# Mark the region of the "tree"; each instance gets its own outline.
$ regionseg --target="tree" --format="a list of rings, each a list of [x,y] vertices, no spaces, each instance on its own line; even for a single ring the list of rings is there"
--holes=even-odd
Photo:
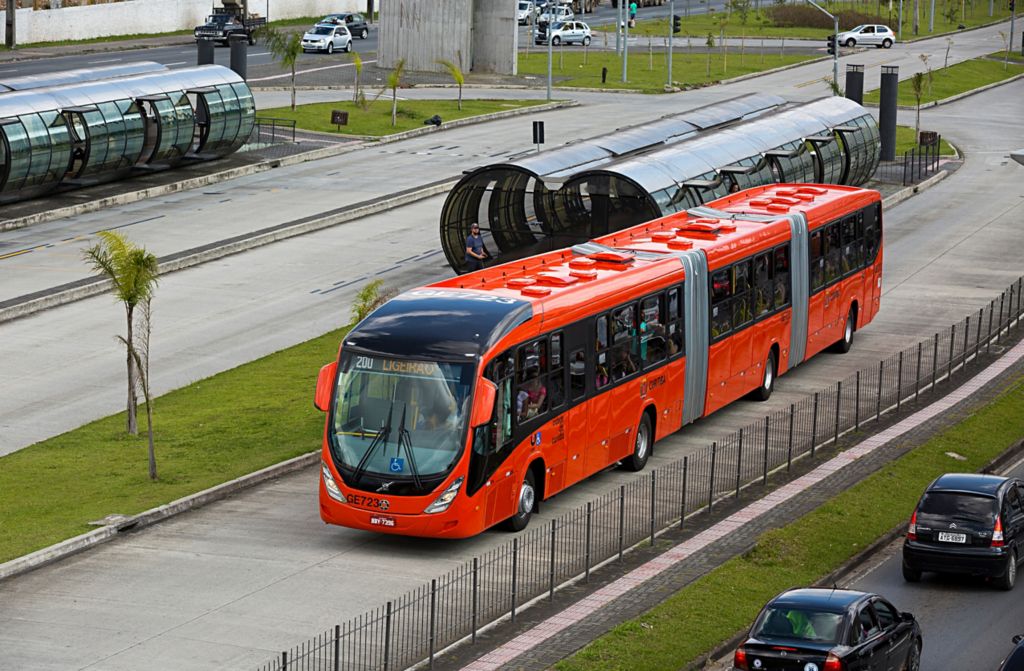
[[[363,62],[359,54],[353,50],[352,53],[352,60],[355,72],[353,102],[356,106],[360,106],[360,79],[363,67]]]
[[[392,91],[392,127],[397,126],[397,91],[401,84],[401,79],[405,63],[405,59],[400,59],[396,64],[394,69],[389,73],[387,85]]]
[[[707,79],[710,81],[711,73],[711,60],[712,50],[715,45],[714,35],[710,32],[707,34],[706,45],[707,49],[706,74]]]
[[[749,18],[751,7],[751,0],[729,0],[728,4],[736,13],[740,20],[741,28],[740,61],[742,65],[745,45],[745,36],[746,28]]]
[[[291,71],[291,111],[296,110],[296,63],[298,58],[303,52],[301,41],[303,33],[299,32],[284,33],[268,25],[258,30],[258,32],[266,42],[266,47],[274,59],[280,62],[282,67]]]
[[[111,282],[113,295],[125,306],[127,327],[124,342],[128,351],[127,358],[128,391],[127,400],[127,431],[132,435],[137,435],[137,405],[136,382],[139,371],[136,367],[137,361],[134,342],[134,317],[137,306],[150,300],[158,281],[158,265],[156,257],[144,248],[134,245],[123,234],[112,231],[102,231],[98,233],[99,243],[83,251],[83,258],[97,272],[104,276]]]
[[[351,315],[354,323],[360,322],[372,312],[396,295],[397,291],[392,288],[386,288],[381,279],[375,279],[364,286],[356,295],[355,300],[351,308]]]
[[[438,60],[437,62],[446,68],[458,87],[458,109],[462,111],[462,97],[463,87],[465,80],[464,74],[461,69],[461,51],[457,51],[457,55],[459,60],[460,65],[458,66],[450,61],[446,60]]]
[[[147,298],[142,304],[142,319],[138,326],[137,344],[129,344],[128,340],[119,336],[120,341],[125,345],[136,364],[139,378],[146,404],[148,451],[148,473],[151,480],[157,480],[157,471],[155,453],[153,423],[153,400],[150,392],[149,363],[152,308],[152,298]]]
[[[954,42],[953,42],[952,38],[948,37],[946,39],[946,46],[944,64],[944,68],[948,68],[948,61],[949,53],[950,49]]]
[[[925,91],[926,74],[922,72],[915,72],[911,79],[911,85],[913,94],[915,98],[916,104],[915,137],[918,136],[920,128],[920,113],[921,101]]]

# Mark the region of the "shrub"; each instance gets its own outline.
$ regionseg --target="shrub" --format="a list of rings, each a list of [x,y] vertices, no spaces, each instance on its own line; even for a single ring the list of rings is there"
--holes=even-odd
[[[764,9],[776,27],[799,27],[832,29],[833,25],[831,20],[824,14],[812,6],[802,5],[785,4],[768,7]],[[877,17],[856,11],[842,10],[835,13],[839,21],[840,30],[846,30],[861,24],[877,22]]]

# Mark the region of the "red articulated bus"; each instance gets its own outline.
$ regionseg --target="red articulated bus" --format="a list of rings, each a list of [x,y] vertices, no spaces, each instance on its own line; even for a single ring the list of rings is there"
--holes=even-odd
[[[745,395],[767,400],[777,377],[829,346],[847,352],[857,329],[870,322],[879,309],[882,262],[882,217],[878,192],[845,186],[775,185],[758,187],[566,249],[470,273],[400,294],[359,323],[343,340],[337,361],[321,369],[314,403],[327,413],[319,490],[320,514],[326,523],[405,535],[455,538],[472,536],[500,522],[516,531],[525,527],[540,501],[617,462],[629,470],[643,469],[657,440]]]

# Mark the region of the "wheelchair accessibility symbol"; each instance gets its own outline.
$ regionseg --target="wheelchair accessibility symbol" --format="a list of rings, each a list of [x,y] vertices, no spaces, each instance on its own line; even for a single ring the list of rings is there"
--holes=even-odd
[[[396,457],[390,458],[389,471],[393,473],[400,473],[404,471],[404,459]]]

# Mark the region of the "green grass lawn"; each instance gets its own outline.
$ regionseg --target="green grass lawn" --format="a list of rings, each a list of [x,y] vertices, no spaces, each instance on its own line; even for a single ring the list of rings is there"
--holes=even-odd
[[[737,37],[744,36],[753,40],[759,37],[820,39],[823,47],[826,36],[832,33],[832,30],[804,27],[775,27],[767,16],[761,13],[751,11],[744,25],[735,13],[724,22],[724,32],[727,37]],[[689,36],[703,46],[708,33],[712,34],[717,42],[722,31],[724,14],[693,14],[681,20],[681,32],[674,35],[675,41],[684,40]],[[635,27],[629,29],[630,36],[653,36],[657,38],[668,37],[668,18],[638,20]],[[611,38],[614,44],[614,25],[607,28],[612,34]],[[676,13],[683,16],[678,10]]]
[[[583,48],[566,46],[553,52],[553,74],[556,86],[621,89],[632,89],[651,93],[663,92],[667,73],[666,54],[655,52],[652,59],[646,49],[629,52],[628,83],[622,83],[622,60],[614,52],[594,51],[584,54]],[[710,62],[710,78],[707,74],[708,58],[706,54],[675,53],[673,63],[673,79],[677,86],[687,85],[698,86],[746,74],[810,60],[814,56],[800,55],[779,55],[777,51],[761,54],[751,45],[742,56],[738,49],[730,48],[726,54],[712,52]],[[519,74],[538,78],[547,76],[547,51],[519,53]],[[602,66],[608,69],[606,84],[601,83]]]
[[[926,90],[921,100],[921,104],[943,99],[1015,76],[1024,72],[1024,63],[1010,62],[1005,68],[1003,63],[989,58],[977,58],[950,66],[933,70],[931,84],[926,83]],[[913,92],[911,79],[899,81],[898,92],[898,105],[915,106],[916,102]],[[878,104],[881,91],[876,89],[864,94],[864,101]]]
[[[93,529],[87,523],[114,513],[135,514],[319,448],[323,429],[323,416],[311,406],[318,369],[335,357],[344,330],[338,330],[169,393],[154,401],[155,440],[159,481],[148,480],[144,408],[140,408],[140,434],[136,439],[126,435],[124,413],[108,417],[0,458],[0,563]]]
[[[381,136],[421,127],[425,120],[436,114],[440,116],[444,122],[491,113],[545,104],[544,100],[507,100],[467,99],[463,101],[463,109],[458,111],[457,100],[400,100],[398,104],[397,125],[392,128],[391,121],[392,104],[389,91],[363,110],[350,101],[299,105],[294,112],[288,107],[261,109],[258,116],[296,120],[298,128],[317,131],[338,133],[338,127],[330,123],[332,110],[344,110],[349,112],[349,125],[340,127],[342,134]]]
[[[907,126],[897,126],[896,131],[896,155],[901,156],[906,152],[914,148],[918,145],[917,138],[914,128]],[[944,139],[940,138],[940,156],[951,156],[955,155],[953,147]]]
[[[763,534],[751,551],[726,563],[680,591],[644,615],[619,626],[572,657],[554,666],[560,671],[639,671],[684,668],[750,624],[765,602],[783,589],[808,585],[820,579],[894,527],[907,520],[923,488],[937,475],[951,471],[976,471],[1024,435],[1024,384],[1020,380],[998,400],[786,527]],[[964,456],[967,461],[957,461],[945,454],[949,450]]]

